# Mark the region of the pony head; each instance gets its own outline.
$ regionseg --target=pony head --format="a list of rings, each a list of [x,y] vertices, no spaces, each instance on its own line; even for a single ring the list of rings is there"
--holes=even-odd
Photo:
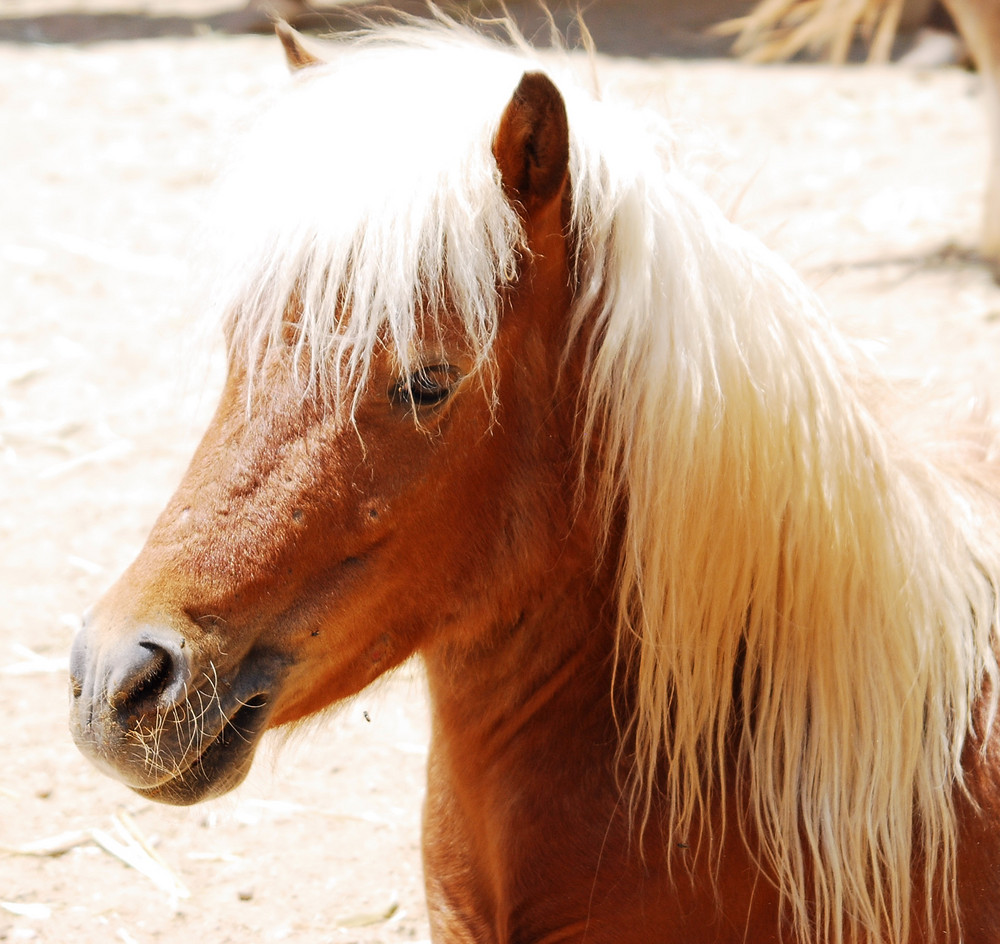
[[[73,650],[74,735],[89,757],[147,797],[186,804],[227,790],[243,779],[263,730],[296,721],[353,694],[424,646],[466,645],[498,626],[513,623],[563,548],[573,520],[569,427],[576,404],[559,386],[572,281],[566,239],[569,142],[564,101],[550,78],[508,54],[490,53],[482,69],[483,44],[411,31],[423,44],[403,43],[399,37],[347,46],[330,64],[305,71],[248,140],[244,159],[223,188],[231,199],[219,279],[229,353],[229,373],[218,409],[177,492],[159,518],[137,560],[93,611]],[[276,181],[289,161],[298,168],[280,184],[242,189],[250,181]]]

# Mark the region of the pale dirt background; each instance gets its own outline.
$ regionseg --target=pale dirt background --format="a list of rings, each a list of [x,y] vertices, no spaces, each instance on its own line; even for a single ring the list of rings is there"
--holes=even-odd
[[[264,749],[247,784],[232,796],[188,810],[155,806],[100,776],[78,756],[67,734],[65,657],[80,613],[130,560],[176,482],[213,405],[222,374],[218,336],[199,321],[199,291],[188,264],[209,188],[234,121],[257,94],[285,80],[277,42],[265,37],[217,35],[202,23],[198,35],[61,45],[0,44],[0,848],[0,940],[59,942],[380,942],[427,940],[417,837],[428,721],[419,668],[410,666],[330,719],[307,727],[278,749]],[[799,267],[848,330],[876,340],[873,350],[892,370],[939,378],[953,392],[1000,391],[1000,292],[972,257],[987,154],[978,78],[960,71],[844,70],[797,66],[756,70],[731,63],[618,58],[599,62],[604,76],[674,115],[706,157],[707,180],[733,214]],[[94,840],[123,835],[114,819],[124,811],[183,887],[165,890]],[[53,837],[62,855],[16,856],[8,851]],[[24,30],[32,2],[20,0],[0,12],[16,13]],[[632,20],[614,48],[628,49]]]

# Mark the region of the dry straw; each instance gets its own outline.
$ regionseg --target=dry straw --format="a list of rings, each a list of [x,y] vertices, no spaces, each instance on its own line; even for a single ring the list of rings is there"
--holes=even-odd
[[[802,52],[837,63],[845,63],[855,36],[860,35],[869,47],[868,62],[879,63],[888,61],[906,0],[763,0],[748,15],[721,23],[715,31],[723,35],[736,35],[733,51],[752,62],[773,62],[791,59]]]

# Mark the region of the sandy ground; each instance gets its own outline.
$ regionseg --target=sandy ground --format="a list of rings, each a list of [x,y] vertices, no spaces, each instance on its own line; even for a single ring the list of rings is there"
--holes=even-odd
[[[219,339],[202,325],[187,259],[230,128],[259,92],[285,80],[278,46],[267,37],[223,36],[202,29],[203,35],[48,46],[0,44],[0,787],[0,940],[60,942],[366,942],[428,939],[418,853],[427,717],[419,667],[409,665],[373,693],[262,753],[247,784],[233,796],[182,811],[149,804],[96,773],[76,752],[66,731],[66,656],[79,614],[130,560],[179,476],[213,405],[221,377]],[[953,392],[1000,392],[1000,292],[972,256],[985,168],[985,126],[977,77],[958,71],[832,70],[799,66],[756,70],[731,63],[619,57],[599,63],[605,77],[673,116],[705,158],[705,180],[734,215],[800,268],[847,330],[873,340],[872,348],[892,372],[936,378]]]

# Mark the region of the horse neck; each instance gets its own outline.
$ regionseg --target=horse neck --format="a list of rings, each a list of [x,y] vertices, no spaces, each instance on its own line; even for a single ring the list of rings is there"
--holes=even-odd
[[[645,826],[630,801],[632,754],[621,747],[629,722],[635,680],[616,644],[614,566],[581,570],[563,582],[551,581],[549,592],[477,648],[440,645],[424,653],[432,703],[432,733],[424,827],[424,862],[430,920],[436,939],[493,942],[524,940],[585,940],[594,944],[642,944],[653,939],[670,942],[713,940],[730,919],[754,931],[757,942],[776,942],[777,897],[771,887],[763,887],[734,822],[725,823],[718,801],[705,811],[711,822],[695,822],[689,835],[667,837],[661,826],[663,811],[657,796]],[[724,860],[727,900],[723,909],[716,893]],[[707,835],[719,843],[712,855],[699,848]]]
[[[586,901],[576,900],[590,888],[578,878],[568,890],[560,885],[573,854],[579,854],[589,868],[597,869],[610,825],[620,805],[617,746],[613,569],[569,565],[546,581],[548,589],[530,601],[512,622],[496,627],[475,645],[443,644],[424,652],[431,698],[433,734],[428,767],[428,797],[425,809],[425,865],[432,922],[440,933],[435,914],[475,915],[475,940],[506,939],[511,914],[520,913],[520,933],[532,934],[561,925],[563,916],[548,913],[547,908],[566,908],[566,915],[586,913]],[[530,874],[533,887],[522,887]]]
[[[444,643],[424,653],[432,702],[435,744],[444,758],[456,757],[456,779],[477,778],[480,771],[514,769],[540,749],[580,757],[573,743],[596,734],[603,750],[613,752],[616,736],[613,705],[615,644],[614,597],[609,574],[595,577],[593,567],[569,566],[570,574],[549,578],[548,589],[535,595],[512,621],[491,628],[472,644]]]

